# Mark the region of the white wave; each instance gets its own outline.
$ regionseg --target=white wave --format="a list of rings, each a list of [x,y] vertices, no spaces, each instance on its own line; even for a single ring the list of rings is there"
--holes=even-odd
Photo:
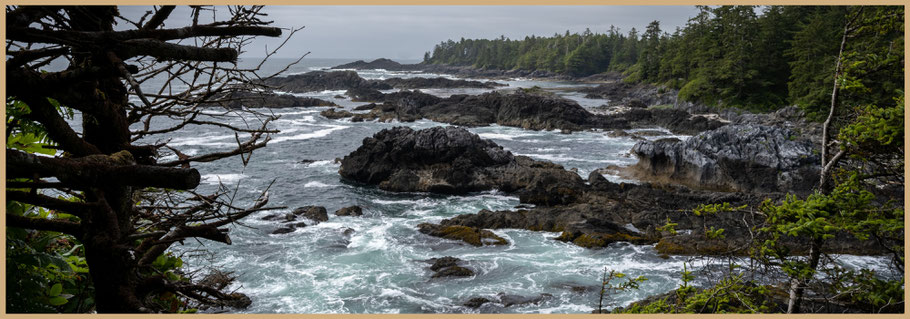
[[[312,132],[288,136],[280,136],[275,138],[270,141],[270,145],[282,142],[294,140],[303,140],[323,137],[327,136],[335,131],[340,130],[347,128],[347,126],[332,126],[326,129],[319,130]]]
[[[309,167],[319,167],[336,166],[340,166],[340,163],[335,163],[335,161],[333,160],[320,160],[312,162],[307,166]]]
[[[326,184],[316,181],[312,181],[307,183],[303,186],[306,188],[319,188],[336,187],[340,185],[332,185]]]
[[[237,143],[227,142],[214,142],[217,141],[226,140],[235,138],[234,135],[206,136],[204,134],[203,136],[191,137],[184,137],[172,139],[167,145],[172,146],[233,146]]]
[[[372,202],[382,205],[391,205],[395,204],[402,205],[408,205],[415,204],[419,201],[413,200],[391,200],[373,199]]]
[[[201,182],[208,184],[214,185],[218,185],[220,181],[220,183],[226,184],[232,184],[248,176],[243,174],[232,173],[230,174],[206,174],[201,176]]]
[[[319,92],[318,93],[318,94],[323,95],[329,95],[333,96],[338,95],[342,95],[346,93],[348,91],[346,90],[324,90]]]
[[[602,163],[607,163],[611,161],[607,160],[596,160],[577,158],[568,156],[564,154],[539,154],[533,153],[521,154],[517,153],[514,155],[519,155],[526,156],[534,158],[542,159],[554,162],[575,161],[579,162]]]

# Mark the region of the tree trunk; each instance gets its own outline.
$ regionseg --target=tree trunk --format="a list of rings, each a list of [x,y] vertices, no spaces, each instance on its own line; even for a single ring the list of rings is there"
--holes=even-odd
[[[802,277],[798,276],[791,278],[791,280],[787,313],[799,313],[802,300],[806,285],[812,279],[820,261],[821,249],[823,242],[822,238],[816,238],[810,243],[809,260],[809,266],[812,272],[808,277]]]
[[[82,221],[84,229],[83,243],[85,248],[86,258],[95,289],[96,310],[101,313],[131,313],[144,311],[143,303],[135,294],[138,286],[137,261],[130,249],[131,245],[124,241],[131,231],[133,200],[133,187],[120,185],[98,185],[98,188],[86,191],[87,201],[106,203]],[[93,52],[79,59],[84,63],[111,70],[105,73],[110,75],[81,82],[70,88],[78,98],[73,99],[90,105],[89,109],[97,111],[83,114],[83,139],[108,155],[130,148],[129,124],[126,118],[127,90],[117,74],[117,67],[110,61],[105,52]],[[106,7],[75,8],[69,12],[81,31],[111,31],[116,8]]]

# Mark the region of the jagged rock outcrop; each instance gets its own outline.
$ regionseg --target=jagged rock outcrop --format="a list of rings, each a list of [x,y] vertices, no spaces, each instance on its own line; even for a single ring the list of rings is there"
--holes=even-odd
[[[791,131],[780,126],[746,125],[729,125],[694,136],[685,141],[666,139],[654,141],[642,141],[635,145],[631,151],[641,159],[630,171],[641,179],[673,182],[694,187],[731,191],[762,192],[789,192],[804,194],[809,193],[818,179],[818,157],[813,151],[813,143],[800,138]]]
[[[342,208],[338,210],[333,213],[337,216],[362,216],[363,214],[363,209],[359,206],[354,205],[356,206],[351,206]]]
[[[676,134],[693,135],[703,132],[716,129],[727,124],[729,122],[716,118],[709,117],[705,115],[693,115],[686,111],[677,109],[632,109],[618,115],[628,120],[635,126],[659,126],[667,129]]]
[[[446,226],[428,223],[422,223],[417,225],[419,231],[427,235],[447,239],[463,241],[474,246],[497,245],[507,245],[508,241],[488,230],[458,225],[450,226]]]
[[[324,207],[320,206],[306,206],[295,209],[292,213],[298,216],[302,216],[311,220],[316,223],[328,221],[328,216],[327,211]]]
[[[422,63],[414,64],[402,64],[385,58],[381,58],[370,62],[366,62],[361,60],[332,67],[332,69],[352,69],[356,70],[373,69],[382,69],[390,71],[421,71],[427,73],[450,74],[460,77],[509,78],[522,77],[571,79],[572,77],[542,70],[523,70],[517,69],[509,70],[487,69],[481,69],[468,66],[456,66],[437,64],[426,64]]]
[[[383,101],[384,94],[378,90],[374,89],[366,88],[352,88],[347,90],[345,94],[351,98],[355,102],[379,102]]]
[[[339,119],[343,118],[352,117],[354,114],[348,111],[342,110],[328,109],[321,112],[319,114],[329,119]]]
[[[469,80],[456,80],[440,77],[433,78],[419,77],[415,77],[411,78],[390,78],[383,81],[395,88],[402,89],[437,88],[486,88],[490,89],[499,87],[508,86],[507,84],[498,83],[489,81],[484,82]]]
[[[296,209],[290,213],[280,214],[272,214],[261,218],[262,220],[275,221],[281,221],[282,223],[281,227],[271,232],[271,234],[284,234],[293,232],[298,228],[302,228],[308,225],[304,222],[297,222],[299,216],[312,220],[316,224],[328,220],[325,208],[318,206],[305,206]]]
[[[622,105],[632,107],[646,107],[656,105],[674,105],[676,101],[677,91],[643,83],[633,84],[620,81],[605,83],[597,86],[580,89],[578,92],[587,93],[586,98],[596,98],[609,100],[608,106],[615,106]]]
[[[309,97],[301,97],[288,94],[282,94],[260,91],[256,92],[248,91],[236,91],[216,98],[211,102],[204,104],[207,106],[221,106],[231,109],[239,109],[243,107],[250,108],[279,108],[302,107],[331,106],[337,106],[334,102],[322,100],[317,98]]]
[[[356,70],[373,69],[382,69],[392,71],[417,71],[422,69],[422,64],[402,64],[386,58],[381,58],[368,62],[361,60],[332,67],[331,69],[352,69]]]
[[[533,94],[519,91],[509,94],[494,92],[474,96],[460,95],[455,95],[436,104],[420,109],[424,117],[437,121],[459,125],[473,126],[486,125],[494,123],[505,126],[511,126],[537,130],[548,130],[557,129],[580,130],[597,127],[628,128],[628,124],[625,120],[591,114],[575,102],[556,96]]]
[[[381,90],[393,89],[391,86],[378,80],[367,80],[362,78],[354,71],[336,71],[332,72],[320,71],[307,72],[307,73],[291,75],[286,77],[280,77],[270,78],[265,81],[266,85],[276,87],[281,90],[301,93],[306,92],[330,90],[345,90],[355,88],[361,88]]]
[[[498,307],[507,307],[533,304],[537,304],[552,299],[553,295],[547,293],[543,293],[539,295],[526,296],[513,294],[508,294],[504,292],[501,292],[493,296],[488,297],[475,297],[471,298],[466,302],[463,305],[469,308],[479,308],[486,305],[494,305]]]
[[[360,77],[356,71],[314,71],[306,73],[292,75],[285,77],[276,77],[265,80],[264,84],[275,87],[281,90],[300,93],[307,92],[329,90],[361,90],[374,94],[371,90],[389,90],[394,88],[405,89],[430,88],[494,88],[507,85],[498,83],[463,80],[455,80],[441,77],[433,78],[416,77],[412,78],[392,78],[384,80],[371,80]],[[349,92],[349,96],[354,96]]]
[[[431,278],[458,277],[468,277],[474,275],[474,271],[460,265],[462,260],[447,255],[446,257],[434,258],[427,261],[433,264],[429,267],[434,273]]]
[[[436,127],[417,131],[406,127],[381,130],[372,137],[365,138],[362,145],[356,150],[343,158],[339,172],[346,179],[368,184],[377,185],[384,190],[404,192],[430,192],[450,194],[458,194],[495,189],[523,194],[530,203],[553,204],[571,200],[577,195],[571,190],[584,184],[580,177],[558,165],[547,162],[536,161],[523,156],[514,156],[491,141],[483,139],[463,128],[451,127]]]

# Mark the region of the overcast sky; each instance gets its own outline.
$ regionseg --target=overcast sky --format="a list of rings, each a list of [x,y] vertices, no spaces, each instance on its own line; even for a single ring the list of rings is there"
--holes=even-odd
[[[652,20],[659,20],[663,31],[672,32],[678,26],[682,26],[697,12],[693,6],[271,6],[264,9],[276,26],[288,28],[305,26],[279,53],[278,57],[295,57],[309,51],[311,58],[347,58],[370,59],[382,57],[397,59],[422,59],[424,52],[431,51],[434,45],[447,39],[474,38],[497,38],[501,35],[518,40],[528,35],[549,36],[567,31],[580,33],[589,27],[593,32],[603,33],[613,24],[626,34],[633,27],[641,31]],[[278,39],[256,40],[243,57],[258,57],[263,55],[265,45],[273,47],[280,43]],[[184,7],[175,11],[166,23],[167,27],[180,27],[190,21],[189,10]],[[120,7],[124,16],[140,17],[149,7]],[[222,18],[228,15],[224,9]]]

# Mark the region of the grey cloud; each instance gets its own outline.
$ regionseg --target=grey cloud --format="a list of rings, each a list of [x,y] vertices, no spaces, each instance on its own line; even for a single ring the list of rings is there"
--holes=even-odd
[[[274,6],[263,9],[276,26],[287,28],[306,26],[278,53],[279,57],[294,57],[309,51],[314,58],[372,58],[385,57],[401,59],[419,59],[436,44],[448,39],[473,38],[498,38],[501,34],[516,40],[529,35],[548,36],[566,31],[581,32],[588,28],[595,32],[605,32],[612,24],[627,33],[632,27],[641,30],[651,21],[659,19],[663,30],[671,32],[678,26],[682,26],[698,11],[692,6]],[[258,38],[243,56],[250,57],[262,56],[265,44],[270,48],[277,46],[282,39]],[[182,8],[175,11],[167,25],[179,26],[190,21],[189,10]],[[150,7],[121,7],[123,15],[138,17]]]

